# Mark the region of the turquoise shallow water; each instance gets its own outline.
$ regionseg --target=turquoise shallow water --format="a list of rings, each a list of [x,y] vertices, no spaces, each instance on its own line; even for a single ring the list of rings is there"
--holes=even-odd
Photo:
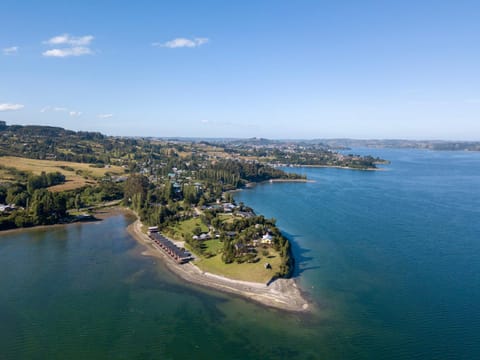
[[[275,217],[281,229],[292,239],[297,265],[296,276],[310,298],[318,304],[317,313],[301,316],[264,308],[237,298],[184,284],[167,271],[158,260],[142,256],[142,248],[124,230],[131,219],[121,215],[96,223],[0,235],[0,359],[66,359],[106,358],[117,359],[365,359],[378,358],[401,359],[480,359],[480,236],[480,154],[407,150],[369,150],[364,151],[393,160],[384,172],[368,172],[333,169],[299,169],[317,182],[304,184],[292,183],[266,184],[236,194],[236,198],[269,217]]]

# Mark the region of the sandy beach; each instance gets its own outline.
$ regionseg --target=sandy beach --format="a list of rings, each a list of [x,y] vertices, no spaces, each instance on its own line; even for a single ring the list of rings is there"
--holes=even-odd
[[[210,273],[204,272],[191,263],[180,265],[158,248],[154,247],[153,243],[147,235],[142,232],[142,226],[141,221],[137,220],[128,227],[129,233],[140,243],[147,248],[143,253],[145,255],[160,258],[165,264],[169,270],[184,280],[193,283],[237,295],[270,307],[288,311],[301,312],[306,312],[312,309],[310,304],[305,300],[293,279],[277,279],[268,286],[264,284],[234,280]]]

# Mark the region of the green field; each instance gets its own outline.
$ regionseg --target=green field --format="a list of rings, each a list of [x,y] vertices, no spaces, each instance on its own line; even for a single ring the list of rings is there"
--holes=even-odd
[[[203,271],[227,277],[232,279],[263,283],[267,283],[279,269],[281,261],[280,255],[271,248],[267,250],[271,254],[267,257],[262,256],[259,252],[260,261],[256,263],[243,263],[239,264],[235,263],[227,264],[223,263],[220,254],[209,258],[201,257],[193,263]],[[265,269],[264,265],[268,262],[272,267],[272,269]]]
[[[257,256],[261,260],[255,263],[248,263],[246,262],[239,264],[235,262],[230,264],[225,264],[222,260],[223,243],[217,239],[203,240],[203,254],[217,254],[211,257],[199,254],[192,250],[188,244],[185,244],[186,248],[195,253],[198,259],[194,262],[202,271],[227,277],[232,279],[239,280],[263,283],[267,283],[280,268],[281,258],[279,254],[273,248],[267,247],[268,255],[263,255],[263,248],[259,248]],[[202,232],[208,232],[207,226],[202,222],[200,218],[194,218],[182,221],[167,230],[168,235],[178,240],[184,240],[184,234],[192,234],[194,229],[198,226]],[[219,215],[223,221],[232,221],[233,216],[229,215]],[[270,264],[273,269],[265,269],[266,262]]]
[[[169,231],[168,231],[170,235],[176,239],[181,240],[185,240],[184,235],[187,234],[193,234],[194,229],[198,226],[201,230],[201,231],[205,233],[209,231],[208,227],[202,222],[200,218],[192,218],[178,223],[174,226],[170,227]]]
[[[223,248],[223,243],[221,242],[217,239],[210,239],[212,240],[207,240],[203,242],[205,249],[204,251],[207,253],[215,254],[219,254],[222,252]]]

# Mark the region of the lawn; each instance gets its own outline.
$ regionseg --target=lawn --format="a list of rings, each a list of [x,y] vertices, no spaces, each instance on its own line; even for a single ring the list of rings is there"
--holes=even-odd
[[[207,226],[198,218],[192,218],[178,223],[174,226],[169,229],[172,237],[179,240],[185,240],[184,235],[188,233],[193,235],[193,231],[198,225],[202,232],[208,232],[209,230]]]
[[[235,217],[231,214],[220,214],[216,216],[224,223],[233,223]]]
[[[0,157],[0,165],[7,167],[12,167],[23,171],[27,171],[37,175],[44,171],[48,173],[57,171],[66,176],[66,183],[50,187],[49,190],[56,192],[75,189],[91,184],[95,184],[97,179],[104,177],[107,172],[111,174],[118,175],[124,173],[124,169],[119,166],[112,166],[109,168],[95,168],[90,166],[91,164],[71,162],[62,161],[44,160],[31,159],[11,156]]]
[[[268,250],[270,254],[267,258],[261,255],[261,249],[259,252],[260,261],[256,263],[248,263],[236,264],[238,263],[224,264],[221,258],[221,254],[208,258],[201,257],[194,262],[200,269],[206,272],[223,276],[233,279],[263,283],[267,283],[279,269],[281,259],[278,253],[274,250],[270,248]],[[264,265],[268,262],[272,267],[272,269],[265,269]]]
[[[221,252],[223,249],[223,243],[221,242],[217,239],[210,239],[212,240],[207,240],[203,242],[205,249],[204,251],[210,253],[214,254],[221,253]]]

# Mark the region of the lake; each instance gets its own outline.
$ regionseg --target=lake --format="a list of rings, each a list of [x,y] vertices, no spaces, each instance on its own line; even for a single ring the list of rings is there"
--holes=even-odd
[[[296,265],[295,277],[317,308],[313,314],[299,315],[266,308],[239,298],[184,283],[168,272],[159,260],[143,256],[143,248],[127,234],[126,227],[133,219],[125,215],[114,216],[97,223],[71,225],[3,234],[0,239],[0,359],[74,359],[97,358],[132,359],[363,359],[379,358],[398,359],[480,359],[480,198],[480,153],[382,149],[355,149],[355,153],[370,154],[392,160],[382,171],[360,171],[325,168],[300,168],[287,170],[303,173],[316,182],[264,184],[236,193],[235,197],[265,216],[276,218],[278,226],[292,241]]]

